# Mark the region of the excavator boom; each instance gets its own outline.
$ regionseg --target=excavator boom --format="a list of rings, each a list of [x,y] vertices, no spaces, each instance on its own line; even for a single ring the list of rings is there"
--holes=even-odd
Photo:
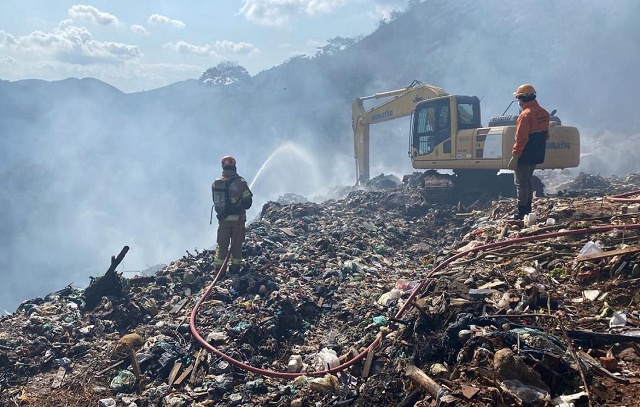
[[[429,99],[448,96],[447,92],[440,88],[415,81],[405,88],[380,93],[355,99],[352,105],[352,123],[354,134],[354,149],[356,164],[356,181],[360,184],[368,180],[370,176],[369,171],[369,135],[370,125],[396,119],[410,115],[418,102]],[[368,110],[364,110],[364,100],[392,98]]]

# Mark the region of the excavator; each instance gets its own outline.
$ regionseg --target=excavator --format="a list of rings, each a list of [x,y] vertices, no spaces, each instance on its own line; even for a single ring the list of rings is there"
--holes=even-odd
[[[409,152],[413,168],[428,170],[433,174],[440,170],[452,170],[455,176],[447,177],[449,189],[454,186],[474,186],[482,188],[494,188],[494,192],[507,196],[515,196],[512,176],[497,178],[499,171],[507,169],[515,136],[517,115],[493,116],[486,128],[481,126],[480,99],[475,96],[450,95],[444,89],[415,80],[408,87],[356,98],[352,105],[352,123],[354,134],[354,148],[356,164],[356,183],[363,186],[369,179],[369,141],[370,125],[397,119],[411,115],[411,126]],[[535,168],[542,169],[560,169],[578,167],[580,160],[580,136],[577,128],[563,125],[553,110],[551,114],[545,161]],[[387,101],[365,111],[364,100],[387,98]],[[539,196],[544,193],[542,183],[533,187]],[[440,182],[434,182],[434,186],[442,186]]]

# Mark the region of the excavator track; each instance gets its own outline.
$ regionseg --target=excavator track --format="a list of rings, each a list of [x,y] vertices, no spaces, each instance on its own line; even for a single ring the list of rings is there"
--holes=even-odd
[[[494,171],[458,171],[454,174],[443,174],[433,170],[428,170],[423,173],[413,173],[421,179],[416,183],[422,187],[424,200],[429,203],[447,203],[468,205],[476,201],[484,199],[507,198],[515,198],[516,192],[512,173],[498,173]],[[536,196],[544,196],[544,186],[538,177],[534,176],[532,182]]]
[[[453,177],[438,173],[434,171],[428,171],[425,174],[423,184],[424,191],[423,192],[425,201],[433,203],[438,203],[455,202],[455,185],[452,179]]]

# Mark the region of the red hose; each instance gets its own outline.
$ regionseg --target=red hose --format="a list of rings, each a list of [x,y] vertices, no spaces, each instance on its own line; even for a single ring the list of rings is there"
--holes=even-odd
[[[499,247],[517,244],[532,241],[572,235],[606,232],[615,229],[633,230],[640,229],[640,224],[635,224],[631,225],[608,225],[596,227],[570,230],[553,232],[539,235],[518,238],[490,243],[472,248],[459,253],[447,259],[432,269],[425,278],[412,293],[401,309],[397,313],[396,318],[399,318],[413,299],[426,283],[428,278],[452,262],[471,253]]]
[[[609,196],[605,198],[611,201],[620,202],[640,203],[640,197],[630,198],[628,198],[629,196],[640,195],[640,190],[636,190],[634,191],[628,192],[610,196]]]
[[[195,324],[195,320],[199,307],[215,285],[220,275],[220,271],[224,270],[230,256],[230,250],[222,266],[213,281],[192,309],[190,317],[190,325],[191,331],[197,341],[205,348],[232,364],[245,370],[265,376],[274,378],[291,379],[304,375],[313,376],[322,376],[339,372],[353,365],[375,349],[382,340],[383,335],[379,333],[374,341],[362,352],[348,361],[334,368],[320,371],[291,373],[287,372],[280,372],[258,368],[237,360],[225,354],[205,341],[197,331]],[[415,289],[404,304],[396,314],[394,318],[399,319],[415,297],[424,287],[430,277],[454,261],[471,253],[504,246],[564,236],[606,232],[614,229],[635,230],[640,229],[640,223],[631,225],[610,225],[588,228],[554,232],[533,236],[518,238],[485,244],[459,253],[447,259],[433,268]]]

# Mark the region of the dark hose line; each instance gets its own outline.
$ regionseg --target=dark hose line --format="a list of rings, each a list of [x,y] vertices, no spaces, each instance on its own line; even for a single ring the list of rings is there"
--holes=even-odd
[[[215,285],[221,273],[225,268],[231,255],[229,251],[220,270],[213,281],[197,302],[191,312],[190,319],[190,325],[191,331],[197,341],[206,349],[222,358],[235,366],[254,373],[269,377],[285,379],[294,379],[300,376],[322,376],[339,372],[353,365],[364,358],[379,345],[383,337],[382,331],[378,334],[375,340],[363,351],[348,361],[331,369],[319,371],[294,373],[290,372],[280,372],[258,368],[232,358],[211,345],[199,334],[196,328],[195,321],[199,307]],[[640,230],[640,224],[631,225],[610,225],[588,228],[554,232],[533,236],[518,238],[485,244],[459,253],[447,259],[433,268],[414,290],[402,307],[396,314],[394,319],[399,319],[416,296],[424,287],[430,277],[454,261],[471,253],[499,247],[507,246],[521,243],[565,236],[605,232],[616,229],[631,230]]]

